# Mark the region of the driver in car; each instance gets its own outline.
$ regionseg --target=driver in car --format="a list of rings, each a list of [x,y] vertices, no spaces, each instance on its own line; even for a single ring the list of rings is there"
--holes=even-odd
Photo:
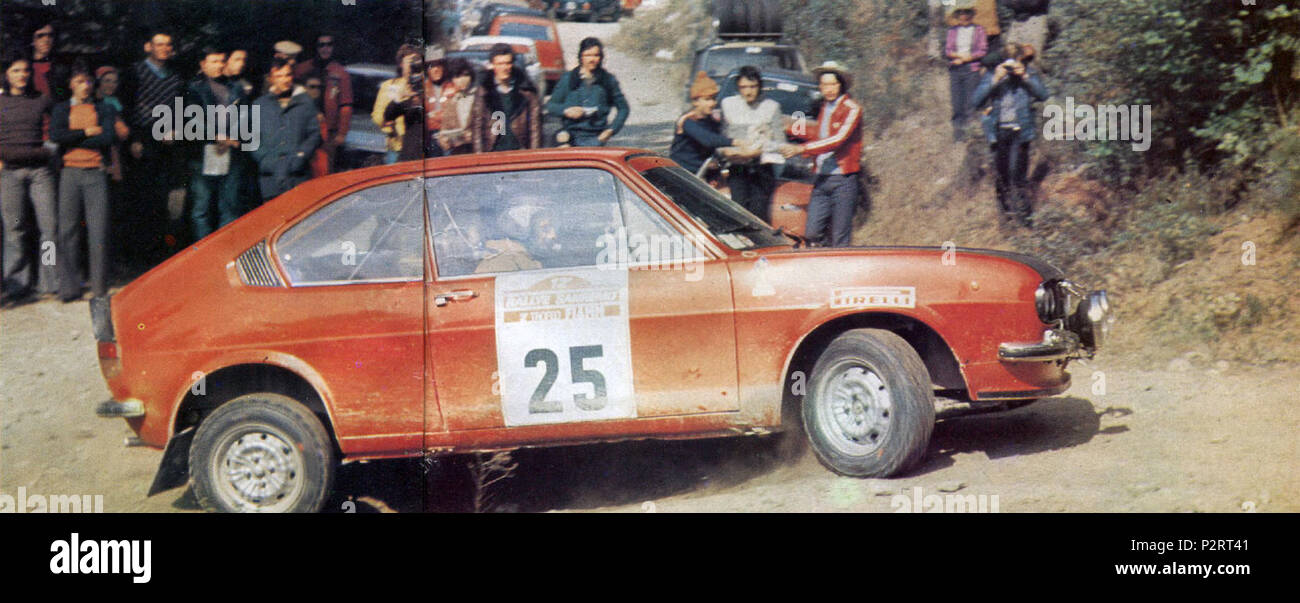
[[[550,211],[538,209],[531,214],[525,239],[522,243],[511,238],[509,233],[515,230],[512,226],[514,219],[507,213],[501,216],[503,238],[486,241],[484,245],[489,255],[481,261],[474,273],[493,273],[540,269],[544,267],[552,267],[550,260],[558,257],[560,249],[555,217]]]

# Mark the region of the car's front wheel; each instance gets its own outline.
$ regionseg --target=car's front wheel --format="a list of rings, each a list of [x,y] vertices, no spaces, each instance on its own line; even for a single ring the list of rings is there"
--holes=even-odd
[[[854,477],[888,477],[906,470],[923,458],[934,426],[935,414],[931,383],[925,366],[913,348],[895,333],[877,329],[858,329],[845,332],[832,341],[815,364],[808,393],[803,404],[803,423],[814,452],[824,465],[839,474]]]
[[[191,448],[189,462],[193,490],[198,501],[206,510],[222,512],[318,512],[331,491],[335,467],[334,450],[327,432],[319,419],[296,401],[280,394],[256,393],[238,397],[218,408],[200,424]]]

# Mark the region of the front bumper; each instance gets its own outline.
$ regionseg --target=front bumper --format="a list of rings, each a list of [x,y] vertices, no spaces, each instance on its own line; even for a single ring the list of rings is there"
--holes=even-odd
[[[1044,332],[1042,341],[1036,342],[1018,342],[1002,343],[999,347],[998,353],[999,359],[1005,362],[1036,362],[1051,361],[1074,357],[1080,353],[1083,348],[1078,335],[1072,332],[1061,329],[1049,329]]]
[[[1066,280],[1049,283],[1059,286],[1063,292],[1054,302],[1051,298],[1051,293],[1041,287],[1036,295],[1036,304],[1043,322],[1054,322],[1055,326],[1044,331],[1041,341],[1029,342],[1004,342],[999,346],[998,359],[1005,362],[1036,362],[1055,361],[1076,358],[1091,358],[1104,342],[1115,319],[1106,291],[1100,290],[1086,292]]]
[[[95,413],[98,416],[104,418],[132,418],[145,416],[146,412],[142,401],[133,399],[123,402],[119,402],[115,400],[110,400],[103,402],[96,406]]]

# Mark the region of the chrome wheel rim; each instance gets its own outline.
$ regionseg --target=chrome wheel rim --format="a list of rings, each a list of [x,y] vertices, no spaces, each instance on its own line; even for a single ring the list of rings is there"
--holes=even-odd
[[[280,512],[291,508],[295,505],[303,490],[303,457],[301,451],[289,442],[289,438],[273,429],[261,425],[230,433],[219,445],[211,468],[220,494],[235,510],[253,512]]]
[[[821,389],[818,422],[831,447],[841,454],[858,457],[874,453],[883,443],[890,430],[893,420],[893,404],[891,392],[884,380],[874,368],[864,363],[849,361],[836,366]]]

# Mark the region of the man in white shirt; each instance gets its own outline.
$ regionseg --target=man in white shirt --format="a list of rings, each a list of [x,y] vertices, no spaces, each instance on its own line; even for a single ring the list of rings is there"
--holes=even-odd
[[[759,70],[752,66],[740,67],[737,82],[738,95],[723,98],[721,106],[726,135],[737,142],[737,147],[722,149],[722,153],[731,163],[728,180],[732,199],[765,222],[770,222],[770,203],[776,184],[774,165],[783,161],[779,153],[784,140],[784,130],[780,106],[775,100],[762,98],[762,78]]]

